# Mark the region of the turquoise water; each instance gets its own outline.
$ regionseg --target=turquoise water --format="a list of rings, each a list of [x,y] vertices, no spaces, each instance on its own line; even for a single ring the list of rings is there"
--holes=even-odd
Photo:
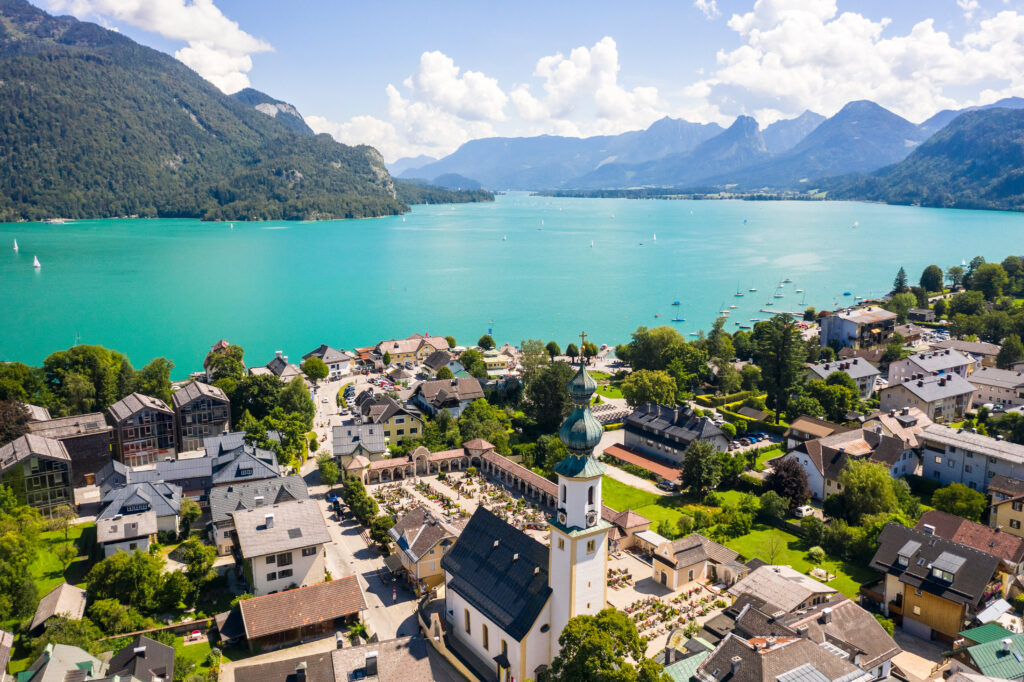
[[[177,378],[199,367],[208,347],[222,337],[245,347],[248,364],[263,364],[279,349],[295,360],[321,343],[348,348],[417,332],[455,336],[460,343],[472,343],[490,328],[499,342],[533,338],[556,339],[563,347],[584,329],[598,344],[624,342],[637,326],[668,324],[678,309],[687,322],[673,324],[686,334],[708,327],[719,310],[737,304],[728,327],[767,315],[758,311],[771,299],[775,311],[833,307],[888,290],[898,267],[903,264],[913,282],[930,262],[945,268],[979,254],[994,260],[1022,250],[1024,215],[833,202],[642,201],[611,199],[556,199],[512,193],[489,204],[419,206],[408,216],[366,220],[296,223],[205,223],[195,220],[98,220],[62,225],[0,224],[0,359],[33,363],[76,342],[99,344],[126,352],[137,367],[162,354],[175,361]],[[771,298],[784,277],[783,298]],[[37,272],[31,266],[33,255],[43,264]]]

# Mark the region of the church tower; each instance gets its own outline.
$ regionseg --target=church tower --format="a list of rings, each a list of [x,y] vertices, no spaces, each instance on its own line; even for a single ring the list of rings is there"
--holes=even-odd
[[[568,385],[573,410],[560,427],[558,435],[570,453],[554,467],[558,477],[557,517],[550,523],[550,554],[549,577],[551,586],[552,658],[558,653],[557,639],[570,618],[579,615],[594,615],[606,605],[607,539],[611,525],[602,519],[601,480],[606,467],[595,458],[593,451],[601,440],[603,428],[590,411],[590,402],[598,386],[586,370],[582,357],[579,369]]]

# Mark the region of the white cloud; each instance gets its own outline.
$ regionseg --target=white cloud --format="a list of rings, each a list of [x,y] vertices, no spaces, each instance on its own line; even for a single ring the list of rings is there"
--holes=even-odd
[[[693,6],[703,13],[706,18],[710,19],[718,17],[721,13],[718,9],[716,0],[694,0]]]
[[[236,22],[227,18],[212,0],[43,0],[50,10],[68,12],[80,18],[97,18],[122,22],[160,35],[168,39],[186,42],[186,46],[176,52],[174,56],[225,92],[232,93],[249,85],[248,73],[252,67],[251,54],[272,50],[271,45],[243,31]]]
[[[974,12],[980,8],[979,0],[956,0],[957,6],[963,11],[964,15],[967,19],[971,19]]]

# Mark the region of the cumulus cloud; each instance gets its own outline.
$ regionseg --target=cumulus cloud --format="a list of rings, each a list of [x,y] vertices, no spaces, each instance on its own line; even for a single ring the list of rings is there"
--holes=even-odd
[[[44,0],[50,10],[67,12],[81,18],[97,18],[121,22],[188,44],[174,54],[177,58],[226,93],[234,92],[249,85],[248,73],[252,67],[251,54],[272,50],[271,45],[243,31],[236,22],[227,18],[212,0]]]
[[[716,0],[694,0],[693,6],[703,13],[706,18],[710,19],[718,17],[721,13],[718,9]]]
[[[829,116],[851,100],[870,99],[916,122],[944,108],[987,103],[1009,95],[1024,94],[1024,16],[1006,10],[984,20],[956,42],[948,33],[936,29],[932,19],[922,19],[904,35],[889,35],[889,18],[872,19],[853,12],[838,12],[835,0],[757,0],[751,12],[732,15],[727,24],[742,39],[739,47],[717,53],[717,68],[711,76],[690,85],[685,92],[691,99],[688,108],[715,121],[716,114],[727,119],[740,113],[756,114],[762,123],[799,114],[807,108]],[[964,88],[980,90],[974,98],[963,98]],[[962,0],[961,8],[973,11],[976,1]]]

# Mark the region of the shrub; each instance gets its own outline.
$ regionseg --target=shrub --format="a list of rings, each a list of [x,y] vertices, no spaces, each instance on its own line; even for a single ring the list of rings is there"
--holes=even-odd
[[[710,507],[721,507],[721,502],[719,497],[716,493],[712,491],[707,493],[703,500],[703,505]]]
[[[820,564],[825,560],[826,554],[822,547],[815,545],[808,550],[807,555],[808,560],[816,564]]]

